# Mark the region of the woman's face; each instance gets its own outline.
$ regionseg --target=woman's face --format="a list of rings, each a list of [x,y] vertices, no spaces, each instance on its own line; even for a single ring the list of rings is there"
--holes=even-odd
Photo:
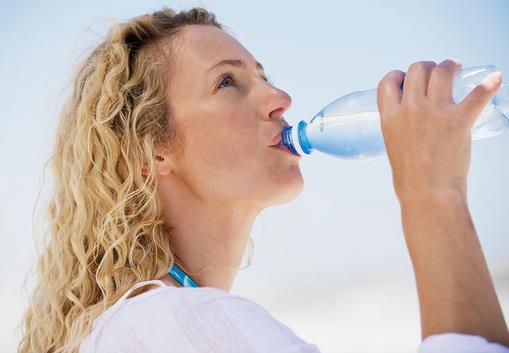
[[[282,116],[291,104],[291,98],[287,93],[266,82],[264,72],[255,59],[237,40],[218,28],[200,25],[189,25],[182,28],[172,46],[172,61],[168,97],[174,117],[181,125],[185,143],[183,153],[176,158],[174,174],[188,186],[195,195],[206,201],[254,203],[262,208],[291,201],[303,190],[303,180],[299,166],[300,157],[276,147],[268,147],[275,143],[274,139],[288,124]],[[225,60],[231,60],[233,64],[219,64]]]

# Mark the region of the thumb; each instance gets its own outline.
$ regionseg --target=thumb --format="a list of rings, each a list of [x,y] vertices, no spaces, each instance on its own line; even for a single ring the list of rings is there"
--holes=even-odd
[[[460,105],[468,118],[472,126],[488,103],[496,94],[502,82],[502,73],[498,71],[497,72],[493,72],[486,76],[463,100],[459,105]]]

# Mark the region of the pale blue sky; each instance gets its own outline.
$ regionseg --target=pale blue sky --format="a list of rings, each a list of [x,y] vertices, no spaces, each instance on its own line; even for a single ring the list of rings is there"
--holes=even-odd
[[[289,1],[89,1],[1,2],[0,7],[0,41],[3,45],[0,56],[0,99],[4,134],[1,140],[1,234],[4,252],[0,259],[1,291],[0,312],[6,312],[1,321],[0,352],[12,349],[13,341],[10,335],[24,303],[19,299],[21,279],[33,260],[31,213],[42,181],[42,169],[51,148],[59,112],[71,72],[79,58],[100,41],[112,18],[122,20],[166,6],[181,9],[200,4],[216,13],[217,19],[231,29],[238,40],[263,64],[274,83],[292,96],[293,104],[285,116],[290,123],[309,119],[331,100],[355,90],[373,88],[386,73],[394,69],[406,70],[412,62],[423,60],[441,61],[449,57],[460,58],[464,67],[494,63],[509,79],[509,0],[402,1],[390,0],[322,1],[303,2]],[[407,352],[418,343],[417,309],[411,267],[402,235],[398,204],[393,192],[387,157],[365,161],[344,161],[316,153],[300,162],[306,185],[303,194],[291,204],[267,209],[258,220],[253,231],[255,249],[253,266],[239,273],[233,291],[260,302],[308,339],[317,341],[323,348],[355,350],[351,321],[343,321],[346,309],[338,311],[337,317],[326,317],[331,307],[311,313],[308,302],[316,299],[328,303],[326,298],[353,293],[352,298],[363,298],[366,306],[395,288],[384,290],[389,282],[405,288],[390,296],[395,307],[407,301],[410,309],[402,312],[401,321],[391,316],[380,340],[372,339],[378,351]],[[469,184],[469,204],[487,259],[503,298],[507,301],[509,270],[509,132],[497,137],[473,142]],[[380,327],[373,326],[380,302],[371,310],[355,312],[357,327],[366,334],[380,332]],[[402,327],[411,327],[404,341],[397,336]],[[311,316],[317,323],[305,325]],[[292,298],[290,307],[286,298],[290,293]],[[370,348],[368,341],[361,348]]]

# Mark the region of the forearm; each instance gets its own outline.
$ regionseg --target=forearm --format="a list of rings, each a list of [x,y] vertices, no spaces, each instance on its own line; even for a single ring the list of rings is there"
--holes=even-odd
[[[432,195],[401,201],[402,222],[407,245],[414,268],[420,305],[422,332],[423,339],[429,335],[447,332],[453,332],[480,335],[491,341],[509,346],[509,334],[506,325],[467,204],[466,198],[459,193]]]

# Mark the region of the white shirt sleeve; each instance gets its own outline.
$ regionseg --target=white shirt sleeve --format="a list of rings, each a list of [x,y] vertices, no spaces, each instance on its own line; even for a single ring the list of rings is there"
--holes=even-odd
[[[443,333],[429,336],[423,340],[418,350],[418,353],[509,353],[509,348],[501,344],[489,342],[483,337],[479,336],[456,333]]]

